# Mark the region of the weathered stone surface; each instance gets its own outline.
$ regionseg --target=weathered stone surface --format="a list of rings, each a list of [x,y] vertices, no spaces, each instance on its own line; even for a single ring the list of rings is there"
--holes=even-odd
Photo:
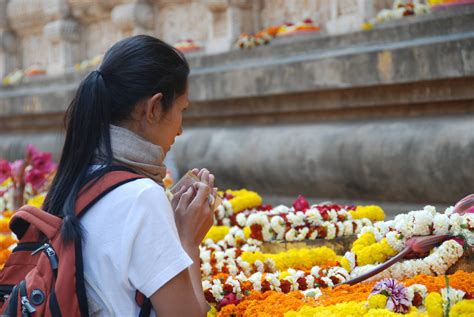
[[[193,167],[207,167],[212,170],[222,188],[239,188],[243,186],[255,189],[264,194],[296,195],[300,194],[316,197],[371,199],[382,201],[400,201],[422,203],[452,203],[470,193],[474,185],[472,158],[474,154],[474,115],[466,115],[458,117],[442,118],[431,117],[407,120],[363,120],[344,122],[324,122],[309,124],[266,126],[213,127],[189,128],[176,142],[174,153],[181,172]]]

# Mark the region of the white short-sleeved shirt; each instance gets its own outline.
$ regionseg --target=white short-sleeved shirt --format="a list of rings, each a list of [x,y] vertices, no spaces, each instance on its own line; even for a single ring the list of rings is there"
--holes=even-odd
[[[84,229],[83,255],[85,283],[91,317],[104,316],[138,316],[139,308],[135,301],[136,290],[141,291],[146,297],[150,296],[172,278],[191,265],[192,261],[181,245],[174,219],[174,215],[170,203],[165,194],[164,189],[150,179],[138,179],[120,186],[109,193],[97,202],[81,219],[81,223]]]

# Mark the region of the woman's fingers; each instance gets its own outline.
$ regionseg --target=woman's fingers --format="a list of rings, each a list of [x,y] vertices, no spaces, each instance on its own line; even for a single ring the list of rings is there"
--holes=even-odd
[[[210,208],[209,201],[210,188],[208,185],[201,182],[199,182],[194,184],[194,187],[197,191],[196,195],[192,201],[191,204],[192,204],[198,208],[202,208],[207,206],[207,208]]]
[[[179,191],[174,194],[172,199],[171,202],[171,203],[173,210],[176,210],[176,208],[181,197],[186,191],[187,190],[185,186],[182,186],[179,190]]]
[[[176,209],[183,210],[187,210],[187,209],[190,204],[192,200],[193,194],[193,187],[191,186],[181,195],[179,201],[178,201]]]

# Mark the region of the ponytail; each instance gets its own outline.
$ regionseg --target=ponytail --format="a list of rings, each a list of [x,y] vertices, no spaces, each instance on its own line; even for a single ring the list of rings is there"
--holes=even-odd
[[[44,208],[54,215],[63,217],[62,235],[65,240],[69,241],[82,236],[81,226],[75,212],[76,199],[89,168],[98,150],[106,152],[99,154],[106,159],[105,165],[110,164],[112,158],[109,132],[110,116],[110,100],[102,74],[98,71],[93,71],[82,82],[75,96],[67,110],[65,120],[66,130],[66,137],[57,173],[53,181],[50,191],[45,199]],[[104,146],[99,147],[100,143]]]
[[[110,124],[117,124],[129,118],[134,107],[138,102],[159,92],[163,94],[162,108],[166,112],[171,108],[174,99],[185,92],[189,73],[189,67],[183,55],[171,46],[151,36],[139,35],[122,40],[109,49],[105,55],[100,69],[92,72],[82,81],[66,112],[65,120],[66,136],[57,172],[44,203],[44,209],[53,214],[63,218],[62,236],[66,242],[82,238],[82,231],[79,220],[76,216],[75,206],[78,193],[84,185],[85,180],[91,166],[100,162],[101,166],[110,166],[113,160],[109,130]],[[107,169],[103,169],[97,175],[98,179]]]

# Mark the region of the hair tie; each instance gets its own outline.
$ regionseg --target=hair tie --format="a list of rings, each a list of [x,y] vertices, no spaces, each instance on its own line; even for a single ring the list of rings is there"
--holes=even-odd
[[[96,72],[102,77],[103,77],[103,73],[98,69],[96,69],[95,72]]]

